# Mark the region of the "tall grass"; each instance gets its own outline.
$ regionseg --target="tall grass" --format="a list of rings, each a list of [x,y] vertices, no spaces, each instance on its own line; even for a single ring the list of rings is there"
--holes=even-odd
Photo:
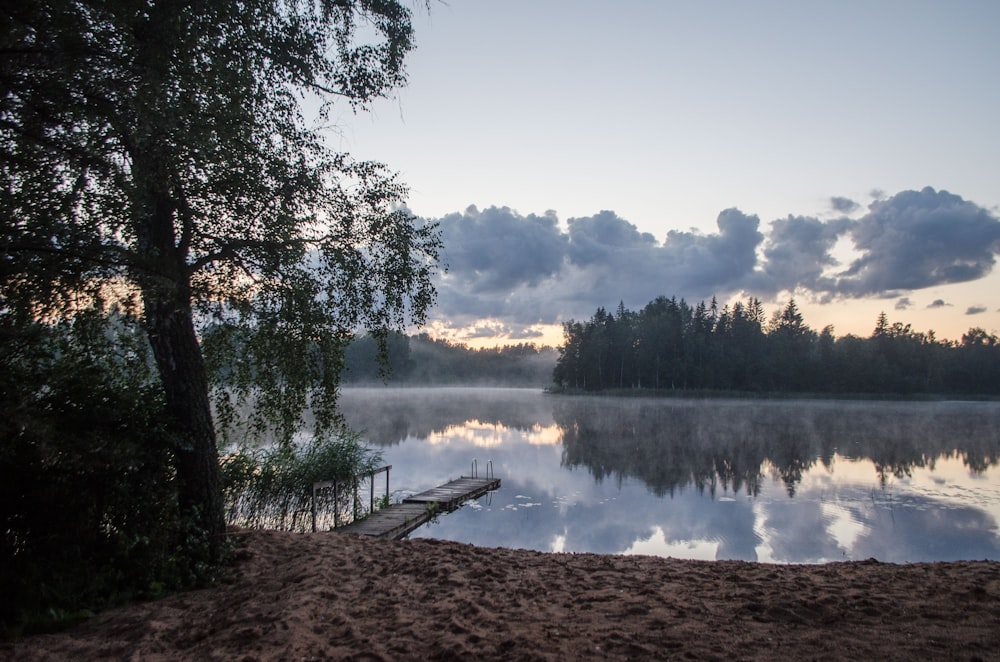
[[[327,515],[331,508],[341,513],[348,512],[346,519],[363,515],[354,509],[356,477],[379,467],[382,454],[365,447],[356,433],[342,429],[332,435],[298,444],[281,444],[265,448],[243,447],[224,456],[221,463],[227,523],[232,526],[297,531],[309,530],[312,526],[313,484],[322,481],[336,481],[346,488],[339,491],[336,504],[326,493],[317,508]]]

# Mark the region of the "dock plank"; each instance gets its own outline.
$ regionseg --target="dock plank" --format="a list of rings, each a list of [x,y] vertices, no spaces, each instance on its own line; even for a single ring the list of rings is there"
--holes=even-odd
[[[481,496],[500,487],[500,480],[493,478],[483,478],[461,477],[450,482],[404,499],[401,503],[395,504],[372,513],[363,519],[342,527],[338,527],[333,531],[358,535],[396,539],[402,538],[441,512],[449,512],[455,510],[464,502]]]
[[[430,503],[436,503],[441,509],[450,510],[456,507],[463,501],[480,496],[499,487],[500,481],[496,479],[463,477],[407,498],[403,502]]]

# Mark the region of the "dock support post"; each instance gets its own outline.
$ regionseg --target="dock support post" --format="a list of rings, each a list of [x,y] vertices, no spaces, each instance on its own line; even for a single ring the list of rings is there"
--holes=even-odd
[[[339,502],[337,486],[337,482],[335,480],[333,486],[333,491],[334,501],[333,499],[334,510],[333,514],[334,518],[334,528],[338,528],[338,520]]]
[[[314,534],[317,530],[317,526],[316,519],[317,515],[316,504],[316,493],[317,491],[314,483],[312,491],[311,508],[311,516],[312,522],[311,529]]]

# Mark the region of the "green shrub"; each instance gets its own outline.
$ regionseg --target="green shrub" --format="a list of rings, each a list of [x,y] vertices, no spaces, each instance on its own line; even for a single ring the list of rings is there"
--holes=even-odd
[[[16,321],[0,310],[0,637],[53,629],[115,604],[153,597],[210,580],[217,569],[209,564],[210,545],[204,533],[180,520],[173,452],[179,441],[169,432],[162,390],[149,361],[147,341],[130,317],[82,311],[73,322],[54,326]],[[277,522],[282,529],[303,528],[303,509],[309,509],[313,481],[349,478],[372,467],[381,458],[361,445],[356,435],[341,432],[293,448],[284,444],[271,449],[246,450],[227,456],[222,466],[230,521],[250,527]]]
[[[191,580],[180,537],[171,454],[173,442],[163,424],[163,401],[145,362],[144,339],[129,332],[127,322],[84,313],[75,324],[56,327],[16,324],[0,316],[0,565],[4,569],[0,581],[0,632],[10,634],[54,627],[121,601],[156,595]]]

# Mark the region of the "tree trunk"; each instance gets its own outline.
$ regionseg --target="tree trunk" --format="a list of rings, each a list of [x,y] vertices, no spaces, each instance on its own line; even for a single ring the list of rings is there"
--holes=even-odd
[[[207,537],[212,562],[218,561],[225,528],[216,440],[208,393],[207,376],[188,301],[166,300],[156,297],[156,293],[147,293],[144,299],[147,332],[158,367],[172,421],[180,439],[175,455],[178,486],[178,498],[181,516]]]
[[[154,167],[158,162],[142,162],[139,172],[147,173],[142,182],[148,201],[146,212],[135,226],[143,267],[134,277],[142,292],[146,331],[160,375],[172,428],[178,437],[175,458],[179,510],[188,531],[206,537],[211,564],[220,561],[225,528],[217,445],[209,397],[207,374],[192,317],[190,277],[186,248],[177,242],[174,225],[176,206],[165,186],[167,178],[149,175],[163,170]]]
[[[165,119],[178,120],[179,116],[165,110],[180,87],[168,65],[183,47],[183,12],[176,12],[170,3],[155,3],[147,25],[156,27],[136,35],[138,50],[133,68],[140,76],[135,96],[135,120],[125,142],[130,145],[136,259],[132,274],[142,293],[146,330],[164,390],[170,424],[178,438],[175,456],[178,503],[186,534],[204,535],[211,564],[221,560],[225,527],[218,456],[205,367],[193,321],[188,247],[194,222],[192,218],[181,218],[179,211],[184,196],[179,177],[174,176],[178,159],[169,133],[174,130]],[[199,560],[199,550],[192,550],[194,561]]]

